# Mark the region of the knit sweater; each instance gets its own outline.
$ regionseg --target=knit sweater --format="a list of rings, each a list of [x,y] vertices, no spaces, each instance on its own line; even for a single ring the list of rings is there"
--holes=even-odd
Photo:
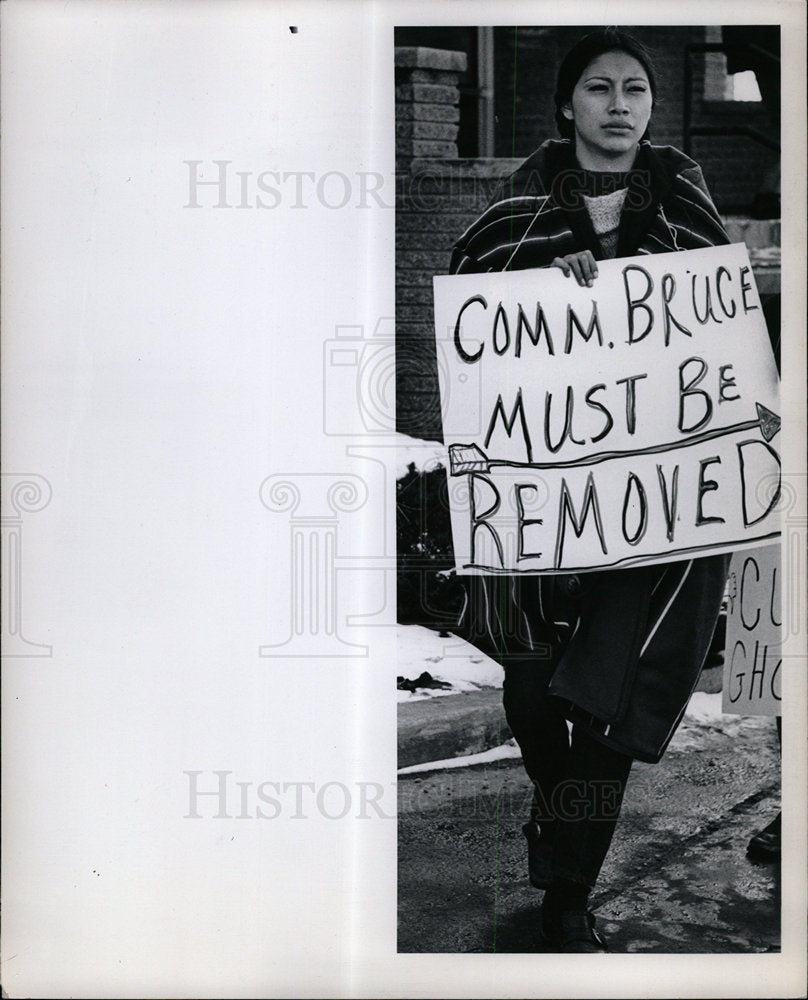
[[[591,197],[583,194],[583,199],[595,233],[598,239],[603,259],[609,259],[617,256],[620,218],[628,189],[624,188],[611,193]]]

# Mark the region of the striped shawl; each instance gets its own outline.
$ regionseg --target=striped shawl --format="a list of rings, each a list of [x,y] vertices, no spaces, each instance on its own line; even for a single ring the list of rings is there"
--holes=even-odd
[[[451,273],[475,273],[549,266],[554,258],[589,248],[598,260],[602,254],[582,197],[583,172],[575,160],[573,144],[565,140],[548,140],[501,186],[487,209],[456,241],[450,267]],[[628,180],[628,192],[620,223],[617,257],[701,248],[728,243],[723,226],[705,185],[699,165],[674,148],[643,142]]]

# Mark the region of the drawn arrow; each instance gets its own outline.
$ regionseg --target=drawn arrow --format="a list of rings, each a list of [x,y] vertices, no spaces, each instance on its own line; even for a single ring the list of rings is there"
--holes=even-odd
[[[453,476],[474,472],[488,472],[492,468],[501,466],[519,468],[546,469],[560,469],[595,464],[612,459],[671,451],[737,432],[759,428],[765,441],[771,441],[780,430],[781,418],[761,403],[756,402],[757,418],[741,422],[727,427],[712,429],[672,443],[656,445],[634,450],[603,452],[566,461],[541,463],[491,459],[475,444],[454,444],[449,446],[450,470]]]

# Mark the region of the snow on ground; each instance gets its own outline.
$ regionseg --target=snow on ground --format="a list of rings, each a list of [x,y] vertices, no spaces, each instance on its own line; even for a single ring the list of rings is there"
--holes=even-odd
[[[720,726],[738,717],[724,714],[722,710],[722,692],[713,693],[697,692],[692,695],[685,713],[685,720],[706,725]]]
[[[409,701],[485,688],[502,688],[503,672],[501,666],[467,642],[453,635],[443,639],[437,632],[420,626],[398,626],[398,658],[397,675],[414,680],[426,671],[435,679],[451,683],[451,689],[420,689],[416,692],[398,691],[398,701]]]
[[[493,763],[499,760],[508,759],[521,759],[521,752],[515,740],[511,739],[504,744],[476,754],[456,757],[443,760],[412,765],[398,770],[398,775],[404,775],[435,770],[440,770],[457,768],[480,764]]]
[[[415,701],[473,690],[502,687],[502,667],[456,635],[443,638],[436,632],[419,626],[398,626],[398,674],[414,680],[426,671],[436,679],[451,683],[451,689],[420,689],[416,692],[398,691],[398,701]],[[669,749],[673,752],[700,749],[707,731],[720,731],[728,737],[737,736],[743,729],[774,726],[770,717],[744,717],[723,713],[721,693],[708,693],[697,691],[691,697],[682,722],[672,740]],[[400,770],[398,774],[405,774],[470,766],[521,757],[516,741],[510,740],[504,745],[491,748],[481,753],[414,765]]]
[[[419,626],[398,626],[398,661],[397,674],[413,681],[426,671],[434,678],[452,684],[450,689],[419,689],[415,692],[398,691],[398,701],[412,701],[444,696],[485,688],[501,688],[503,677],[502,667],[475,647],[456,636],[441,637],[438,632]],[[741,727],[741,716],[722,713],[722,692],[708,693],[697,691],[691,696],[680,730],[688,732],[697,727],[717,729],[731,735]]]
[[[709,730],[720,732],[728,737],[737,737],[743,730],[770,728],[774,731],[774,722],[771,716],[743,716],[732,714],[725,714],[722,709],[722,692],[708,693],[696,691],[691,697],[683,719],[672,739],[669,748],[672,752],[697,749],[702,741],[704,733]]]

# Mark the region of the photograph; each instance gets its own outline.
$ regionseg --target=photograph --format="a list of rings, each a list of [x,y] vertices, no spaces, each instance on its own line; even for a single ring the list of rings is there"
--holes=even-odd
[[[399,950],[403,952],[768,953],[780,951],[781,767],[780,535],[795,512],[780,478],[781,200],[780,25],[397,27],[395,35],[397,417],[402,440],[397,481],[399,666]]]

